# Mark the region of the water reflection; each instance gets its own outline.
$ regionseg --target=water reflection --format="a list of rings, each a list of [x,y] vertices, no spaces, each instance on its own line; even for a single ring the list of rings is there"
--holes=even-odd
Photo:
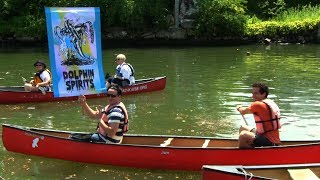
[[[313,45],[303,46],[296,45],[264,47],[255,45],[253,46],[227,47],[175,48],[120,49],[135,67],[137,78],[145,78],[166,75],[167,79],[166,89],[162,91],[123,97],[123,102],[127,106],[130,117],[129,134],[156,134],[209,136],[233,138],[237,138],[239,125],[243,124],[243,119],[235,108],[239,104],[246,106],[252,102],[251,93],[251,84],[256,81],[265,81],[271,89],[269,98],[274,99],[281,109],[282,118],[281,139],[320,139],[319,127],[320,113],[319,107],[320,93],[319,73],[320,61],[320,46]],[[93,165],[53,160],[14,154],[6,151],[1,145],[0,159],[14,157],[15,161],[7,160],[5,177],[54,178],[52,179],[72,178],[89,179],[105,177],[116,178],[130,177],[130,179],[170,179],[174,178],[195,179],[200,178],[198,173],[184,173],[150,170],[138,170],[134,169]],[[94,132],[97,124],[83,114],[78,102],[74,101],[60,102],[37,103],[14,105],[0,105],[0,123],[8,123],[34,127],[41,127],[53,129]],[[40,57],[47,59],[47,52],[31,51],[24,51],[17,53],[0,54],[0,59],[10,59],[11,61],[0,61],[0,85],[21,85],[21,75],[28,77],[32,75],[33,69],[32,62]],[[106,72],[114,72],[113,54],[118,54],[118,50],[111,49],[104,51],[104,68]],[[106,106],[107,98],[87,100],[91,107]],[[254,126],[253,115],[245,115],[246,120]],[[24,170],[22,164],[28,164],[29,171]],[[15,176],[11,176],[11,171],[15,171]],[[31,164],[25,159],[31,158]],[[57,175],[59,171],[63,172],[61,176]]]
[[[47,158],[30,157],[26,158],[25,155],[21,155],[12,153],[8,153],[7,155],[4,155],[1,164],[2,169],[4,173],[1,177],[5,179],[74,179],[130,179],[134,180],[147,179],[192,179],[200,179],[200,172],[197,173],[193,172],[158,170],[147,170],[131,168],[116,167],[110,166],[104,166],[92,164],[81,163],[64,161],[62,160],[54,160],[50,159],[51,163],[47,163]],[[60,173],[52,173],[53,170]]]

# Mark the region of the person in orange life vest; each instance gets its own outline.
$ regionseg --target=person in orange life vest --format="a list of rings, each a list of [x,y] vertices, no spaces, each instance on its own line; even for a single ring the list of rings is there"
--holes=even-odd
[[[122,143],[123,134],[128,131],[128,113],[125,106],[121,101],[121,97],[122,91],[118,85],[111,85],[108,90],[107,94],[108,100],[108,105],[104,109],[98,108],[94,110],[87,104],[85,95],[79,96],[79,100],[84,112],[86,112],[90,117],[95,119],[99,121],[97,129],[97,132],[93,134],[90,138],[93,142],[116,143]]]
[[[47,69],[46,68],[46,64],[40,60],[39,60],[34,63],[34,67],[35,67],[37,71],[35,75],[33,80],[32,80],[28,83],[27,81],[24,85],[25,92],[26,91],[42,91],[43,94],[45,91],[49,91],[52,89],[50,88],[51,82],[51,74],[49,70]]]
[[[239,130],[239,148],[248,148],[266,146],[275,146],[280,145],[280,137],[279,133],[280,125],[280,112],[279,108],[276,103],[271,100],[267,98],[269,91],[269,87],[262,83],[254,83],[252,86],[252,97],[254,102],[248,107],[237,106],[237,109],[242,115],[247,114],[253,114],[256,124],[256,128],[249,127],[248,125],[242,125]]]
[[[133,85],[135,82],[134,74],[134,70],[131,64],[125,62],[126,60],[126,56],[123,54],[118,54],[115,61],[118,64],[116,68],[116,73],[113,77],[107,78],[106,86],[107,88],[110,87],[111,84],[117,84],[122,87]]]

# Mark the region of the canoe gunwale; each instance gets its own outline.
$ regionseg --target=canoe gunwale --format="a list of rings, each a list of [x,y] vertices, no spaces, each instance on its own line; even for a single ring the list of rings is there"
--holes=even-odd
[[[214,168],[221,169],[234,169],[238,168],[251,169],[275,169],[292,168],[297,168],[297,167],[301,168],[305,168],[316,167],[320,166],[320,163],[309,163],[305,164],[294,164],[276,165],[251,165],[253,166],[245,165],[247,166],[241,165],[203,165],[202,169],[207,169],[209,170]]]
[[[42,93],[40,92],[28,92],[24,91],[24,86],[0,86],[0,92],[16,92],[33,93]],[[166,76],[161,76],[157,77],[151,78],[140,79],[136,80],[136,83],[131,86],[137,86],[149,83],[160,80],[166,78]],[[47,91],[50,92],[54,92],[52,91]]]
[[[234,178],[232,179],[236,179],[235,176],[237,176],[237,179],[259,179],[270,180],[275,178],[270,175],[270,177],[268,172],[273,171],[278,172],[285,171],[289,173],[288,170],[291,169],[299,170],[300,169],[306,169],[315,168],[320,169],[320,163],[306,163],[304,164],[292,164],[270,165],[251,165],[253,166],[247,165],[203,165],[201,169],[202,169],[202,178],[206,180],[210,178],[208,177],[214,176],[209,174],[211,173],[215,174],[219,173],[221,175],[228,177],[229,176]],[[255,171],[260,172],[259,175],[254,173]],[[266,171],[262,175],[261,171]],[[283,174],[279,176],[284,176]]]
[[[0,104],[10,104],[29,103],[44,102],[67,101],[77,100],[78,96],[74,96],[54,97],[54,91],[49,91],[44,95],[39,91],[25,92],[23,86],[0,86]],[[137,80],[135,84],[130,86],[122,87],[123,91],[122,95],[124,96],[151,92],[158,91],[165,89],[166,85],[166,76],[161,76],[159,77],[155,77]],[[101,92],[97,94],[86,94],[87,99],[100,98],[106,97],[107,92]]]

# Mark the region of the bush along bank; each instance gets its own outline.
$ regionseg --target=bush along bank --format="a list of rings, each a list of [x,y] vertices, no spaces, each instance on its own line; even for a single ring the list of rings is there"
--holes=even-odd
[[[261,23],[249,24],[246,29],[247,36],[255,41],[267,43],[273,42],[278,43],[313,43],[320,42],[320,29],[319,22],[313,21],[296,21],[283,23],[281,22],[270,21],[260,22]]]
[[[251,18],[247,22],[245,30],[245,34],[249,37],[262,41],[268,42],[269,41],[278,42],[287,42],[292,43],[296,42],[299,43],[320,42],[320,5],[312,6],[308,5],[301,8],[291,8],[283,12],[274,18],[266,21],[262,21],[255,17]],[[269,39],[268,41],[264,41],[267,39]]]
[[[105,39],[120,39],[143,40],[189,40],[194,43],[198,42],[219,41],[228,41],[237,40],[237,42],[251,42],[274,43],[315,43],[320,41],[320,5],[308,5],[290,8],[281,12],[272,14],[274,16],[268,15],[265,20],[254,15],[250,16],[248,14],[245,10],[246,8],[242,2],[237,0],[223,1],[207,0],[203,0],[198,3],[198,10],[193,17],[194,21],[191,26],[186,27],[180,25],[179,28],[173,28],[145,31],[138,36],[136,32],[128,30],[125,28],[110,28]],[[171,28],[173,25],[171,21]]]
[[[175,7],[174,1],[142,0],[97,1],[92,4],[94,2],[88,0],[71,2],[64,0],[58,2],[34,1],[29,1],[24,5],[14,6],[13,1],[4,0],[6,6],[3,6],[3,12],[0,16],[0,42],[12,44],[27,44],[29,47],[31,42],[39,42],[38,44],[42,45],[47,42],[44,12],[43,11],[43,6],[59,6],[61,7],[66,6],[73,7],[80,6],[84,7],[91,6],[100,7],[101,11],[101,32],[103,40],[126,41],[134,43],[145,42],[162,43],[168,41],[168,44],[181,40],[182,44],[188,41],[196,44],[200,42],[212,42],[237,40],[243,42],[262,42],[303,43],[318,42],[320,38],[320,32],[319,28],[320,18],[320,7],[319,3],[315,1],[308,5],[298,3],[307,2],[306,0],[297,1],[279,0],[263,0],[259,1],[249,0],[175,0],[180,2],[179,18],[181,15],[181,5],[187,2],[192,5],[195,9],[190,15],[186,9],[184,20],[185,24],[181,23],[180,18],[178,27],[177,25]]]

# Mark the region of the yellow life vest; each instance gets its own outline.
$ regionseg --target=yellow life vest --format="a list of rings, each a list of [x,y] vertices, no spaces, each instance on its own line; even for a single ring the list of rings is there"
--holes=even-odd
[[[49,69],[46,69],[40,72],[37,72],[34,77],[34,83],[35,87],[38,83],[44,82],[43,81],[40,76],[44,71],[47,71],[49,74],[51,79],[49,83],[49,85],[50,85],[52,81],[52,77],[51,73]]]

